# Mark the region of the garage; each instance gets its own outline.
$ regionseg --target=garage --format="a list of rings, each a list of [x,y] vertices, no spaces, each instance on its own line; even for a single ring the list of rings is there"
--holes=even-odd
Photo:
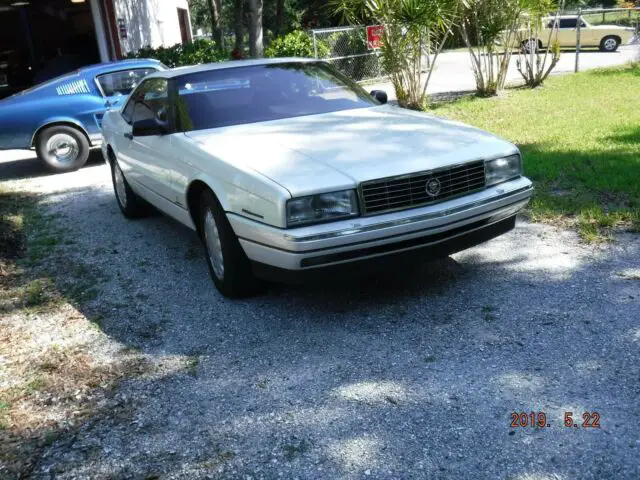
[[[134,2],[122,0],[0,0],[0,99],[39,83],[86,65],[123,58],[127,53],[148,45],[155,47],[191,41],[191,29],[187,0],[164,0],[160,2],[145,0]]]
[[[100,20],[99,12],[93,12],[95,2],[84,0],[34,0],[28,1],[0,0],[0,96],[5,97],[23,89],[88,64],[96,63],[102,61],[95,24],[96,16]]]

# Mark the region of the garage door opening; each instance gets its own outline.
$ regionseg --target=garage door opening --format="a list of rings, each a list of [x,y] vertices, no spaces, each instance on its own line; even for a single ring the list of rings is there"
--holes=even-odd
[[[0,99],[34,85],[89,64],[101,62],[90,0],[0,0]]]

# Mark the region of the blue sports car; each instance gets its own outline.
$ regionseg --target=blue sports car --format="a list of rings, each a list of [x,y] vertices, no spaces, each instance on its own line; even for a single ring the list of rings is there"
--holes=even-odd
[[[106,63],[85,67],[74,72],[54,79],[0,101],[0,150],[35,148],[39,160],[55,172],[65,172],[78,169],[86,163],[91,148],[101,144],[101,123],[104,113],[110,108],[119,107],[142,78],[153,72],[167,68],[156,60],[137,59]]]

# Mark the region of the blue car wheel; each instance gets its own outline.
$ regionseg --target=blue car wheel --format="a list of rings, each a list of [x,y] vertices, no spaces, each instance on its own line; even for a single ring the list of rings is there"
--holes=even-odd
[[[89,156],[90,148],[88,140],[84,134],[76,128],[66,125],[55,125],[46,128],[37,135],[36,142],[36,148],[38,159],[44,163],[49,169],[57,173],[67,172],[77,170],[85,164]]]

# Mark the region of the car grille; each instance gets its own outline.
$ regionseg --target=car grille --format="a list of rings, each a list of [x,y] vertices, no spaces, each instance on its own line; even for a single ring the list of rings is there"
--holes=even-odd
[[[485,189],[485,168],[483,160],[453,167],[369,181],[360,184],[360,191],[365,215],[378,214],[389,211],[412,208],[439,202],[459,196]],[[428,193],[429,186],[431,191]]]

